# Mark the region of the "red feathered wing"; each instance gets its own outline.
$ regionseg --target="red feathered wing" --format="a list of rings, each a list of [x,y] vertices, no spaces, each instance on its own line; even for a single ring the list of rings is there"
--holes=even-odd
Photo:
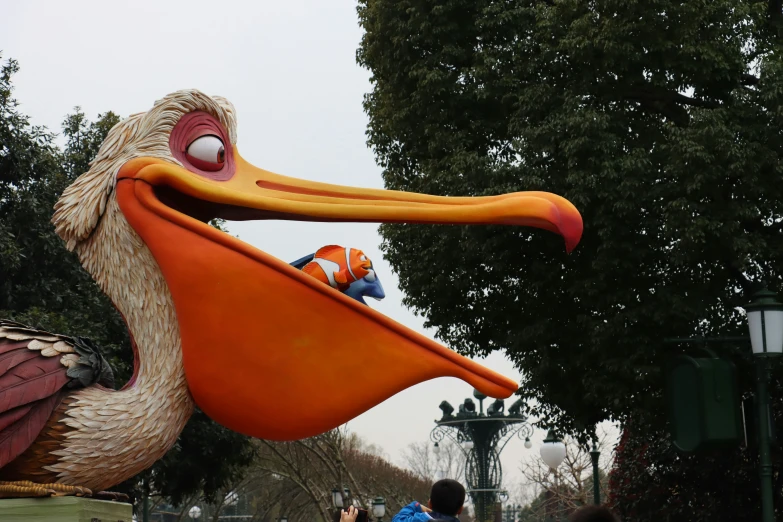
[[[113,388],[113,374],[109,365],[89,339],[59,335],[35,329],[7,320],[0,320],[0,470],[32,445],[66,394],[72,391],[98,383]]]
[[[32,444],[59,403],[63,389],[71,380],[66,373],[68,368],[60,362],[60,357],[49,357],[42,355],[41,350],[33,350],[28,347],[34,339],[18,341],[7,339],[0,339],[0,469],[13,460]]]

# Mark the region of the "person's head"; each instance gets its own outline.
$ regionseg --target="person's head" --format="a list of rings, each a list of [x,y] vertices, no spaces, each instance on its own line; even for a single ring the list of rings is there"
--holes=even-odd
[[[428,505],[429,508],[436,512],[453,517],[459,515],[462,511],[466,493],[464,487],[457,481],[450,479],[443,479],[436,482],[432,487],[430,498]]]
[[[590,505],[578,509],[569,516],[569,522],[619,522],[619,520],[606,506]]]

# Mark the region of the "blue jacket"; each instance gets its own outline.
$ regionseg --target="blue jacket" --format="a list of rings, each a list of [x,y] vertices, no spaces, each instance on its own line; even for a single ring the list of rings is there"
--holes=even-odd
[[[452,522],[458,522],[458,519],[454,517],[445,515],[435,512],[425,512],[421,509],[421,505],[417,502],[413,502],[405,507],[392,519],[392,522],[428,522],[432,520],[442,520]]]

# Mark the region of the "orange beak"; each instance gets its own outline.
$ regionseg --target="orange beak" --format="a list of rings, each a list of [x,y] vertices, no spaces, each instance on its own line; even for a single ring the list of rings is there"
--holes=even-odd
[[[539,192],[519,193],[481,198],[451,198],[392,191],[358,189],[294,179],[259,169],[244,161],[234,149],[237,170],[229,181],[214,181],[159,159],[140,158],[127,162],[118,173],[117,197],[124,216],[150,249],[162,271],[176,306],[187,382],[197,405],[216,421],[236,431],[264,439],[293,440],[315,435],[340,425],[404,389],[425,380],[446,376],[461,378],[490,397],[507,398],[518,388],[516,383],[469,360],[306,275],[283,262],[207,225],[211,218],[328,221],[522,225],[546,229],[564,236],[568,251],[575,247],[582,234],[582,217],[571,203],[556,195]],[[383,368],[383,372],[367,373],[370,367]]]

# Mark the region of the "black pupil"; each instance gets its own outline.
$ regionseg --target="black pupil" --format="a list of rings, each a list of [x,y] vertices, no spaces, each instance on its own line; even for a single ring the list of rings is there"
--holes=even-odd
[[[217,162],[222,164],[225,160],[225,149],[221,146],[217,154]]]

